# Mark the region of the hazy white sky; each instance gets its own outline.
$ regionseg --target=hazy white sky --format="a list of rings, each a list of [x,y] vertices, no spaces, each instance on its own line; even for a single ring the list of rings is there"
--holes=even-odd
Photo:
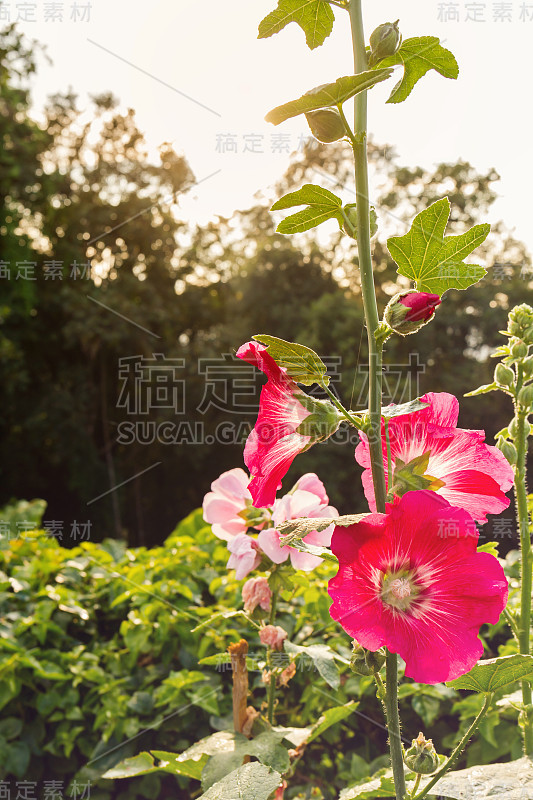
[[[132,107],[151,147],[168,140],[186,155],[200,184],[182,204],[184,215],[200,220],[249,206],[255,191],[264,189],[281,175],[291,158],[285,149],[295,150],[308,131],[302,117],[275,128],[262,120],[269,108],[296,97],[308,89],[352,72],[348,15],[337,8],[334,33],[314,52],[307,49],[302,31],[294,23],[271,39],[257,40],[257,24],[277,4],[275,0],[93,0],[88,21],[85,0],[59,2],[6,0],[0,3],[0,16],[14,20],[32,6],[34,21],[18,21],[21,29],[46,44],[54,66],[43,66],[34,82],[34,101],[38,108],[47,94],[72,87],[84,105],[88,94],[112,90],[124,106]],[[500,172],[499,196],[489,221],[501,218],[533,249],[530,194],[533,181],[531,84],[533,76],[533,1],[487,2],[419,0],[368,0],[364,4],[367,35],[381,22],[399,19],[403,36],[436,35],[455,55],[460,65],[460,79],[451,82],[430,71],[404,104],[384,105],[395,78],[369,92],[369,130],[377,142],[394,144],[404,164],[425,166],[465,158],[481,171],[492,165]],[[467,19],[477,12],[485,21]],[[443,18],[457,15],[458,21]]]

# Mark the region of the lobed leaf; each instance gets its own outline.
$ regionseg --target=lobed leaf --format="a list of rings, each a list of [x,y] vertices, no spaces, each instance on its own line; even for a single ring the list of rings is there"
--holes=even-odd
[[[299,25],[305,34],[306,42],[310,49],[314,49],[322,44],[332,31],[334,20],[334,15],[330,3],[325,0],[278,0],[278,7],[264,18],[259,25],[259,33],[258,38],[267,38],[277,33],[290,23],[295,22]]]
[[[392,68],[365,71],[353,76],[345,76],[338,79],[333,83],[321,85],[307,92],[296,100],[290,101],[273,109],[266,115],[265,120],[275,125],[295,116],[318,109],[339,105],[360,92],[368,90],[378,83],[388,78],[392,73]]]
[[[478,663],[470,672],[454,680],[448,681],[446,685],[451,686],[456,689],[466,689],[478,692],[490,693],[521,680],[533,680],[533,655],[516,654],[478,662]]]
[[[314,351],[300,344],[285,341],[276,337],[264,334],[252,336],[255,340],[267,346],[269,355],[275,360],[279,367],[283,368],[294,381],[306,385],[317,383],[321,385],[329,385],[329,379],[326,366]]]
[[[287,653],[302,656],[310,660],[326,683],[334,689],[338,689],[340,685],[340,679],[339,670],[335,662],[335,655],[329,646],[316,644],[308,646],[300,646],[291,642],[285,641],[284,646]]]
[[[443,236],[450,213],[450,202],[446,197],[434,203],[415,217],[408,233],[403,236],[388,238],[387,245],[390,253],[398,265],[398,273],[414,281],[418,291],[442,295],[448,289],[466,289],[486,274],[486,270],[481,266],[464,263],[463,259],[484,241],[490,231],[490,224],[477,225],[459,236]]]
[[[329,518],[311,518],[305,517],[288,520],[278,524],[276,529],[280,535],[280,544],[295,546],[295,542],[304,538],[313,531],[319,532],[324,530],[332,524],[342,527],[348,527],[361,521],[368,515],[366,514],[345,515]]]
[[[241,766],[216,783],[200,796],[197,800],[267,800],[281,782],[281,774],[258,762],[251,762]]]
[[[441,45],[437,37],[428,36],[424,37],[415,37],[405,40],[395,54],[379,62],[379,68],[386,66],[400,65],[404,67],[404,73],[401,79],[392,91],[387,101],[389,103],[398,103],[403,101],[408,97],[415,85],[429,70],[433,69],[444,77],[451,79],[457,79],[459,72],[458,64],[452,53]]]

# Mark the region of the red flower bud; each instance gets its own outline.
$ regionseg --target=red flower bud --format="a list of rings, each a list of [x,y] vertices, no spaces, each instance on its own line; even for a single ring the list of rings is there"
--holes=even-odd
[[[431,319],[441,301],[439,295],[421,292],[413,290],[409,290],[396,294],[389,302],[384,313],[384,320],[395,332],[405,335],[415,332]]]

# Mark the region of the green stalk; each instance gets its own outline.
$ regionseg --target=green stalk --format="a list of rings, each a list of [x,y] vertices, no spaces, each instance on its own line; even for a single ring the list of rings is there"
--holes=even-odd
[[[532,599],[532,575],[533,569],[532,554],[527,503],[526,460],[528,445],[528,436],[525,429],[528,414],[527,409],[520,406],[516,400],[515,407],[515,416],[517,424],[517,434],[515,441],[517,452],[517,459],[514,482],[518,525],[519,525],[522,569],[521,582],[521,600],[518,637],[520,654],[530,654],[530,638]],[[530,682],[522,681],[524,749],[526,755],[533,755],[533,716],[531,712],[532,694]],[[523,368],[519,363],[516,388],[516,397],[522,387],[523,381]]]
[[[373,482],[377,512],[385,512],[386,494],[381,435],[382,351],[383,342],[375,340],[379,322],[372,263],[370,240],[370,212],[366,139],[367,135],[367,96],[365,91],[355,95],[354,136],[350,138],[354,154],[355,170],[357,224],[357,239],[363,303],[367,330],[369,354],[369,399],[370,425],[368,434]],[[386,671],[386,704],[389,741],[396,796],[396,800],[404,800],[406,791],[397,696],[397,655],[387,652]],[[354,61],[354,74],[367,70],[367,62],[362,14],[361,0],[350,0],[349,5]]]
[[[477,728],[479,724],[487,712],[493,699],[494,694],[487,694],[485,698],[483,707],[467,731],[453,751],[446,762],[431,779],[421,792],[417,795],[413,796],[413,800],[421,800],[446,772],[451,768],[466,746],[469,740]]]
[[[396,796],[396,800],[403,800],[406,796],[405,774],[403,761],[397,691],[398,687],[397,666],[397,655],[387,650],[386,661],[386,694],[385,701],[387,725],[389,736],[389,744]]]
[[[370,240],[370,213],[366,140],[367,136],[367,92],[361,92],[355,96],[354,136],[352,142],[355,164],[357,227],[357,239],[363,303],[367,330],[369,353],[369,395],[370,429],[368,433],[371,458],[371,464],[377,510],[384,513],[386,495],[381,442],[381,416],[382,346],[376,342],[375,334],[379,324],[379,320],[373,274]],[[349,10],[351,24],[355,74],[367,70],[367,63],[361,5],[361,0],[350,0]]]

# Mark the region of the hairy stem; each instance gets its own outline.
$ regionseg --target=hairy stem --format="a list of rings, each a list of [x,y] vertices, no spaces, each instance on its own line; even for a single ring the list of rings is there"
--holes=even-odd
[[[521,600],[518,637],[520,654],[530,654],[530,638],[532,599],[532,574],[533,570],[532,553],[527,503],[526,460],[528,445],[528,434],[526,433],[527,409],[520,406],[516,400],[515,407],[515,417],[518,429],[515,441],[517,452],[517,459],[514,482],[518,525],[520,534],[521,562]],[[523,724],[524,750],[526,755],[533,755],[533,716],[531,712],[532,694],[530,682],[522,681],[522,694],[524,707],[522,720]],[[521,363],[518,367],[516,390],[517,397],[523,383],[523,369]]]
[[[363,303],[367,330],[369,354],[369,409],[370,423],[368,434],[373,482],[377,512],[385,512],[386,494],[384,468],[381,439],[382,346],[375,338],[379,323],[373,272],[370,241],[370,215],[367,152],[367,92],[362,92],[355,96],[354,129],[350,139],[354,153],[355,171],[357,226],[357,240]],[[390,750],[396,796],[396,800],[403,800],[406,795],[397,695],[397,655],[387,652],[386,671],[386,703]],[[367,70],[367,62],[362,15],[361,0],[350,0],[349,7],[354,59],[354,74]]]
[[[275,692],[276,686],[276,677],[272,669],[271,672],[267,692],[268,703],[267,708],[267,718],[269,723],[273,725],[274,715]],[[269,624],[274,624],[276,614],[277,606],[278,591],[272,592],[271,607],[269,619]],[[267,652],[267,665],[271,667],[271,656],[272,650],[270,647]]]
[[[367,136],[367,92],[361,92],[355,96],[354,135],[352,143],[355,166],[357,228],[357,239],[363,303],[367,330],[369,353],[369,395],[370,429],[368,433],[371,458],[372,474],[377,508],[378,512],[384,512],[386,495],[381,440],[381,388],[382,370],[381,359],[382,347],[377,343],[375,335],[379,322],[373,273],[370,242],[370,213],[366,140]],[[361,0],[350,0],[349,10],[351,23],[355,74],[367,69],[367,64],[361,6]]]
[[[494,694],[487,694],[485,698],[483,706],[481,710],[458,744],[455,748],[446,762],[431,779],[421,792],[412,799],[414,800],[421,800],[438,781],[453,765],[465,748],[469,740],[477,728],[490,707]]]

